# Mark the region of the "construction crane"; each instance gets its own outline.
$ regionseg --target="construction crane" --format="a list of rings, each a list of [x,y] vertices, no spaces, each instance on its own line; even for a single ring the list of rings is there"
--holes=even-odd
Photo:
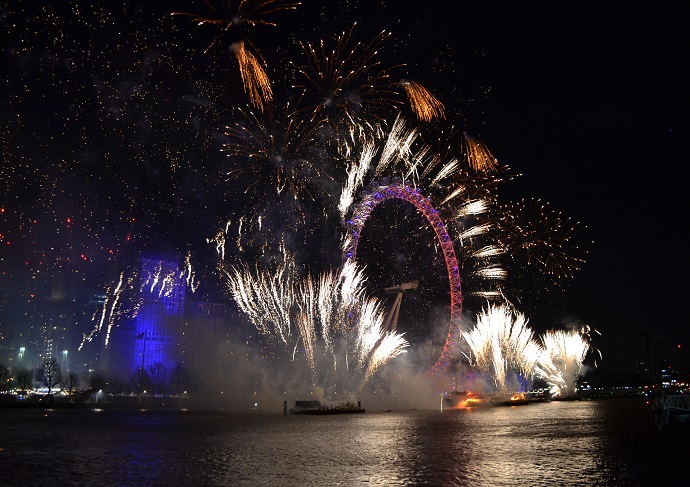
[[[398,318],[401,304],[402,296],[405,291],[416,290],[418,286],[418,281],[412,281],[385,288],[384,290],[386,294],[396,294],[395,300],[391,308],[384,319],[382,327],[383,331],[395,331],[397,327]]]

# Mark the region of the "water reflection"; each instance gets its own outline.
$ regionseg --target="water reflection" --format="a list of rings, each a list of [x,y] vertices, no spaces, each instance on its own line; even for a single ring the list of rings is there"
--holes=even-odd
[[[217,413],[103,410],[97,413],[73,411],[3,411],[0,417],[0,459],[6,484],[115,485],[303,486],[364,485],[409,486],[421,485],[466,486],[642,485],[669,461],[667,449],[662,449],[639,431],[647,418],[644,407],[634,402],[603,401],[532,404],[528,406],[486,408],[466,410],[379,412],[341,416],[250,415]]]

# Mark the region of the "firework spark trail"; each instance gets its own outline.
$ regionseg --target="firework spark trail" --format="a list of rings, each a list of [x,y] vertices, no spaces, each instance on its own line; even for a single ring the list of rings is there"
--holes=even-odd
[[[244,265],[225,271],[228,288],[240,309],[250,320],[260,333],[279,339],[287,348],[292,348],[293,340],[291,312],[297,300],[294,289],[284,283],[293,282],[296,277],[294,265],[287,257],[278,267],[275,273],[271,275],[261,274],[258,269],[252,269]]]
[[[382,307],[380,303],[373,300],[368,300],[363,303],[355,329],[357,338],[355,351],[357,368],[360,370],[366,365],[367,359],[375,348],[380,342],[384,335],[382,327],[384,316]]]
[[[106,331],[105,344],[106,348],[108,346],[111,331],[114,323],[114,317],[116,308],[117,309],[123,285],[124,272],[122,272],[119,279],[118,283],[113,293],[113,301],[108,318],[108,327]],[[104,305],[104,312],[105,310],[105,303]]]
[[[475,172],[488,172],[496,170],[498,167],[498,162],[486,146],[485,144],[474,139],[465,133],[462,138],[461,147],[465,154],[469,165]]]
[[[450,201],[454,200],[459,197],[459,196],[467,193],[467,189],[464,185],[460,185],[447,195],[441,202],[441,207]]]
[[[443,167],[433,179],[432,178],[431,184],[432,186],[438,184],[442,180],[446,179],[450,177],[457,171],[459,167],[459,163],[457,159],[453,159],[443,166]],[[463,191],[464,191],[464,186],[462,186],[456,190],[443,200],[442,204],[452,199]]]
[[[191,256],[191,251],[188,251],[185,258],[184,267],[182,274],[186,281],[187,286],[189,287],[193,294],[195,292],[198,286],[198,281],[195,282],[196,276],[194,269],[192,265]]]
[[[429,122],[435,119],[445,119],[445,109],[441,101],[434,96],[425,88],[418,83],[410,80],[401,80],[400,84],[403,86],[409,100],[412,109],[419,119],[426,122]]]
[[[391,34],[387,32],[381,32],[370,43],[354,42],[353,37],[356,24],[348,31],[344,32],[336,38],[332,49],[328,49],[323,39],[319,44],[300,43],[306,60],[301,64],[293,64],[301,78],[295,87],[302,92],[303,105],[302,110],[309,113],[325,127],[343,155],[350,157],[354,147],[369,136],[381,137],[383,128],[388,124],[388,116],[405,103],[405,92],[412,108],[421,117],[433,117],[443,105],[418,83],[393,82],[391,72],[403,65],[386,66],[377,59],[383,43]]]
[[[345,186],[343,187],[338,207],[341,219],[344,219],[354,200],[354,194],[361,186],[367,171],[376,153],[376,148],[374,142],[366,142],[362,148],[360,156],[355,163],[351,164],[347,169],[347,178]]]
[[[489,202],[484,199],[479,199],[477,200],[470,200],[462,204],[457,211],[456,218],[464,218],[468,216],[475,215],[479,215],[487,213],[489,209]]]
[[[331,178],[321,169],[323,161],[318,164],[312,163],[311,149],[317,135],[317,125],[304,119],[288,103],[282,111],[269,111],[260,115],[250,110],[239,110],[243,120],[234,123],[226,128],[227,141],[223,150],[227,155],[231,165],[228,175],[229,179],[237,179],[244,175],[249,175],[244,192],[254,201],[273,193],[278,196],[287,191],[296,200],[314,200],[314,193],[320,191],[315,185],[316,181]]]
[[[96,334],[100,332],[105,326],[106,332],[104,344],[106,348],[109,343],[110,335],[112,330],[117,324],[117,320],[121,317],[127,317],[132,318],[136,317],[140,304],[140,300],[123,300],[123,292],[133,292],[136,273],[125,277],[125,271],[122,271],[117,281],[106,288],[105,297],[100,309],[95,312],[93,318],[99,317],[95,326],[88,334],[84,334],[78,349],[80,351],[87,342],[91,342]]]
[[[541,338],[543,348],[534,371],[548,383],[554,396],[561,395],[566,396],[575,394],[577,379],[581,374],[585,357],[590,348],[588,341],[577,331],[547,331]]]
[[[480,268],[475,270],[474,273],[479,276],[488,279],[494,279],[501,280],[506,279],[507,273],[504,269],[498,266],[494,265],[494,266]]]
[[[316,367],[315,359],[316,331],[315,319],[317,316],[314,309],[314,304],[319,302],[314,299],[315,294],[313,281],[310,276],[300,283],[299,294],[299,298],[297,304],[298,311],[295,317],[296,325],[299,331],[299,335],[303,344],[309,367],[314,376]],[[296,358],[293,352],[293,361]]]
[[[324,340],[325,346],[328,350],[333,350],[333,332],[339,329],[336,315],[337,305],[334,301],[334,296],[336,296],[338,283],[337,278],[333,272],[323,274],[320,278],[316,299],[317,301],[317,308],[322,329],[322,335]]]
[[[273,99],[273,94],[270,82],[258,59],[250,52],[245,47],[244,42],[240,41],[231,46],[231,50],[235,55],[239,65],[239,68],[245,92],[249,94],[250,102],[259,110],[264,111]]]
[[[359,301],[364,293],[364,286],[366,279],[363,268],[358,267],[354,262],[347,261],[343,266],[340,273],[340,299],[339,312],[342,313],[355,302]]]
[[[148,290],[146,291],[153,294],[158,286],[158,297],[169,297],[175,290],[175,285],[179,272],[179,277],[183,278],[185,271],[179,271],[175,268],[169,268],[164,273],[163,268],[163,262],[161,261],[156,264],[154,271],[145,273],[145,277],[142,281],[141,287],[141,291]]]
[[[398,160],[402,159],[406,160],[412,152],[411,146],[418,136],[417,130],[407,128],[405,120],[398,115],[389,133],[385,145],[379,157],[379,161],[374,172],[374,178],[381,177],[384,172],[393,164]]]
[[[490,374],[499,393],[508,393],[507,373],[513,371],[520,373],[525,377],[529,376],[533,373],[539,354],[540,348],[534,339],[533,332],[528,328],[526,318],[520,313],[515,314],[506,306],[492,305],[477,316],[477,322],[474,328],[468,332],[463,332],[463,337],[470,347],[471,353],[470,360],[477,369]]]
[[[492,223],[483,223],[485,224],[475,225],[462,231],[458,235],[461,242],[465,240],[482,235],[488,232],[491,228],[493,226]]]
[[[221,262],[224,262],[225,258],[225,237],[226,231],[219,230],[213,238],[207,238],[206,241],[208,243],[214,243],[216,252]]]
[[[405,349],[408,345],[408,342],[404,339],[402,335],[388,333],[381,339],[369,360],[365,374],[364,382],[373,376],[380,366],[384,365],[389,362],[392,358],[396,357],[405,351]]]
[[[495,257],[500,255],[505,251],[501,248],[493,245],[489,245],[478,249],[472,253],[472,256],[477,259],[483,259],[493,257]]]

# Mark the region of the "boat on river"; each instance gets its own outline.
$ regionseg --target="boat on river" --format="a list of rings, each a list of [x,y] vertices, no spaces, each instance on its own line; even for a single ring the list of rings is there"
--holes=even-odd
[[[511,406],[526,405],[530,404],[530,400],[526,397],[524,393],[503,394],[491,393],[477,393],[469,391],[451,391],[443,395],[443,406],[453,409],[460,408],[475,408],[482,407]]]
[[[365,409],[361,408],[360,404],[355,405],[351,403],[344,403],[333,405],[323,405],[319,400],[310,400],[308,401],[295,401],[295,406],[288,411],[292,414],[315,415],[351,414],[364,413]]]

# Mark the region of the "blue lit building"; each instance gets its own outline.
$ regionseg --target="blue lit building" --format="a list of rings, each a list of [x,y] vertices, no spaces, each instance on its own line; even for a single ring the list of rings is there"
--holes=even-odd
[[[169,372],[175,365],[183,361],[184,320],[185,278],[177,256],[166,254],[142,253],[140,260],[140,282],[138,315],[133,319],[134,335],[134,352],[132,356],[131,370],[136,370],[142,367],[148,371],[151,366],[157,362],[163,364]]]

